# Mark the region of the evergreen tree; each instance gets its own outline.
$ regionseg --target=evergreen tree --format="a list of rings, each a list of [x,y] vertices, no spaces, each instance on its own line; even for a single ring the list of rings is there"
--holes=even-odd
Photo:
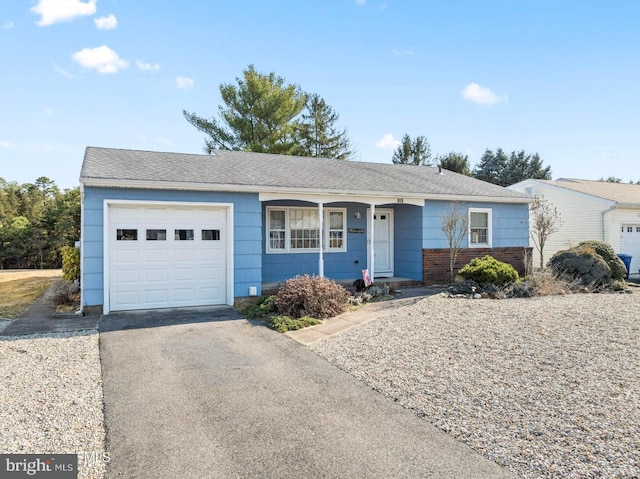
[[[54,181],[42,176],[33,183],[20,184],[0,179],[0,268],[56,268],[61,266],[60,250],[62,246],[73,246],[74,242],[80,238],[80,195],[79,187],[61,192]]]
[[[258,73],[252,64],[243,73],[243,78],[236,78],[237,84],[220,84],[220,93],[225,106],[219,106],[220,122],[214,118],[206,119],[183,109],[183,114],[189,123],[209,136],[205,141],[204,150],[208,153],[215,149],[238,150],[284,154],[295,153],[297,146],[294,140],[297,127],[295,119],[306,106],[307,96],[297,85],[285,83],[285,79],[272,72],[268,74]]]
[[[439,156],[436,161],[437,164],[444,169],[469,176],[471,176],[470,166],[468,156],[463,154],[454,152],[447,153],[449,154]]]
[[[495,184],[500,184],[502,172],[505,168],[508,161],[508,157],[501,148],[498,148],[496,153],[488,149],[483,154],[478,165],[477,164],[473,171],[473,176],[480,180]]]
[[[430,166],[432,165],[430,144],[425,136],[418,136],[413,141],[408,134],[405,134],[402,139],[400,144],[393,153],[392,160],[393,164],[407,164],[423,166]]]
[[[340,116],[318,95],[313,93],[308,99],[305,112],[302,116],[302,121],[299,128],[300,144],[300,155],[305,156],[344,159],[352,158],[353,153],[346,129],[340,131],[334,126]]]
[[[542,161],[538,154],[527,154],[522,150],[518,152],[513,152],[508,156],[502,149],[498,148],[495,153],[491,150],[487,149],[481,158],[479,164],[473,169],[473,176],[478,179],[502,186],[508,186],[517,183],[526,179],[538,179],[551,180],[551,166],[543,167]]]

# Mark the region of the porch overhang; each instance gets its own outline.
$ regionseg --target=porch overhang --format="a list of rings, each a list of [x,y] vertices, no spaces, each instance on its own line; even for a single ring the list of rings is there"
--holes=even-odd
[[[292,192],[260,192],[259,197],[260,202],[280,200],[293,200],[304,201],[316,204],[323,204],[341,202],[349,202],[373,205],[407,204],[421,207],[425,207],[425,199],[421,198],[404,196],[400,197],[394,196],[364,196],[352,194],[311,194]]]

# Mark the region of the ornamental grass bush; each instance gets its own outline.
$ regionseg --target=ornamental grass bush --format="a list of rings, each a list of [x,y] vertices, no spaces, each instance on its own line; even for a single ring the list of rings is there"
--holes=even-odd
[[[340,314],[347,309],[350,294],[346,289],[334,281],[324,277],[304,275],[295,277],[286,281],[284,285],[278,290],[274,304],[275,308],[280,314],[289,316],[293,318],[301,318],[306,316],[319,319],[325,319]]]
[[[489,255],[479,258],[474,258],[457,273],[467,280],[472,280],[479,284],[490,284],[500,286],[518,281],[519,277],[518,273],[511,265],[499,261]]]

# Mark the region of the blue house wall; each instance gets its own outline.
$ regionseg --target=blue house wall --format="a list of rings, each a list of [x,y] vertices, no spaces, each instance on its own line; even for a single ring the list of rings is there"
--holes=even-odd
[[[366,205],[355,203],[327,203],[324,208],[346,208],[347,230],[347,252],[323,252],[325,276],[334,279],[353,279],[361,277],[361,271],[367,267],[366,218]],[[266,210],[266,206],[311,207],[317,207],[317,204],[299,201],[271,201],[263,205],[263,227],[262,242],[263,282],[267,283],[282,282],[295,276],[307,274],[314,275],[319,274],[319,256],[318,252],[308,253],[266,253]],[[356,212],[360,212],[360,218],[355,217]]]
[[[335,279],[354,279],[362,277],[362,270],[367,267],[367,203],[326,203],[324,208],[347,208],[347,252],[323,252],[325,276]],[[410,279],[421,280],[421,238],[422,216],[420,207],[408,205],[382,205],[378,208],[394,208],[394,259],[395,275]],[[267,283],[282,282],[297,275],[312,274],[319,274],[319,253],[266,253],[266,206],[299,207],[318,207],[313,203],[280,200],[263,204],[263,222],[264,226],[263,237],[263,282]],[[356,217],[356,211],[360,217]]]
[[[93,187],[84,187],[83,219],[83,245],[82,284],[84,302],[83,306],[91,306],[102,305],[104,300],[103,239],[104,200],[161,201],[217,203],[234,203],[234,297],[248,296],[248,287],[256,286],[260,295],[262,274],[262,222],[261,205],[257,194],[245,193],[201,192],[170,190],[133,189]]]
[[[476,202],[460,202],[457,207],[465,214],[469,208],[490,208],[492,212],[492,248],[507,247],[529,247],[529,209],[527,204],[486,203]],[[448,248],[449,244],[441,228],[442,216],[449,213],[450,202],[438,201],[428,201],[423,210],[423,227],[422,242],[423,248]],[[463,246],[468,246],[464,241]]]
[[[422,227],[423,219],[422,212],[423,208],[417,206],[407,205],[394,205],[394,275],[414,280],[422,280]]]

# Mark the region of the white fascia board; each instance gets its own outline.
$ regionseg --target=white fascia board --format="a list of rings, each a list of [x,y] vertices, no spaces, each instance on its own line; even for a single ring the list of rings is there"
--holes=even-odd
[[[423,207],[426,201],[422,198],[399,196],[371,196],[343,194],[324,194],[292,193],[260,192],[259,197],[260,202],[279,200],[293,200],[304,201],[319,204],[319,203],[328,204],[338,202],[354,202],[358,203],[379,205],[388,204],[408,204]]]
[[[426,200],[470,202],[513,203],[529,204],[533,199],[526,197],[521,198],[446,194],[432,194],[416,195],[416,193],[399,192],[343,191],[334,191],[307,189],[302,190],[288,187],[262,187],[255,185],[248,185],[172,182],[143,180],[99,179],[91,178],[81,178],[80,182],[86,187],[101,187],[168,190],[205,191],[251,193],[257,193],[266,198],[271,194],[273,199],[296,199],[300,197],[326,199],[330,202],[342,201],[359,202],[374,204],[393,204],[400,203],[423,206]],[[307,201],[318,202],[315,200],[305,200]]]

